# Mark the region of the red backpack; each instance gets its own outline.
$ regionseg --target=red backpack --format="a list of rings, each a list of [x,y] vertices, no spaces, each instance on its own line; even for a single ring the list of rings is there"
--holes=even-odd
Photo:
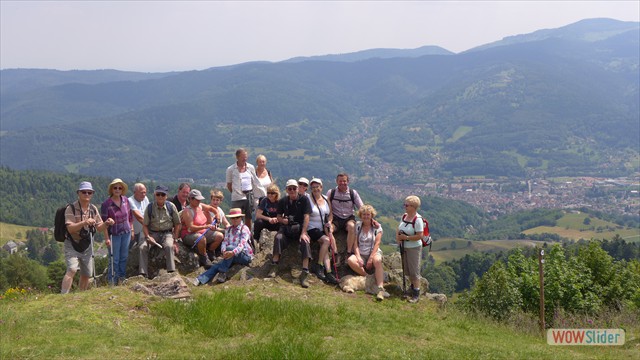
[[[415,223],[419,216],[423,220],[424,226],[423,232],[423,236],[421,240],[423,248],[424,247],[429,246],[431,251],[431,246],[433,241],[430,235],[429,224],[427,220],[423,217],[421,215],[417,214],[416,215],[411,222],[405,220],[406,213],[402,216],[402,221],[413,226],[415,233]]]

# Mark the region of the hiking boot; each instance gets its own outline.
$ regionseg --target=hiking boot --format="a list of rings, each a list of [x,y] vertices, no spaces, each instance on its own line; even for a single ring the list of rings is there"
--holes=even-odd
[[[277,274],[278,268],[278,264],[276,263],[272,263],[268,274],[267,275],[268,278],[275,278]]]
[[[385,296],[385,292],[386,293],[383,287],[379,287],[378,290],[376,297],[377,302],[378,301],[380,301],[384,300]]]
[[[332,272],[328,272],[330,273],[326,273],[325,279],[326,283],[333,285],[337,285],[339,283],[338,281]]]
[[[300,276],[300,283],[303,288],[308,288],[309,286],[308,278],[309,272],[307,271],[302,271],[301,275]]]
[[[408,302],[411,303],[416,303],[419,301],[420,291],[419,289],[414,289],[416,288],[412,289],[412,295],[409,299]]]
[[[205,268],[205,270],[209,269],[212,265],[211,261],[209,259],[206,255],[200,255],[200,254],[198,255],[199,259],[199,264]]]
[[[323,265],[317,264],[316,263],[315,270],[315,274],[320,280],[325,281],[326,279],[325,273],[325,269]]]
[[[218,274],[217,281],[218,283],[222,283],[226,282],[227,278],[227,276],[226,272],[221,272]]]

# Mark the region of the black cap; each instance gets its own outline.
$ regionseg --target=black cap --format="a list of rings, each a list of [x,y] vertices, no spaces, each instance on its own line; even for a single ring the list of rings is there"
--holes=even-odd
[[[167,186],[162,185],[158,185],[155,189],[155,193],[161,193],[168,194],[169,190]]]

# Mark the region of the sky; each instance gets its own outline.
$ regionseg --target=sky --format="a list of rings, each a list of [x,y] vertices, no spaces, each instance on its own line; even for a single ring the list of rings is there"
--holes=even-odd
[[[427,45],[439,46],[456,53],[509,36],[528,33],[542,29],[561,27],[587,18],[609,18],[626,21],[640,21],[640,0],[615,1],[209,1],[27,1],[0,0],[0,68],[40,68],[64,70],[114,69],[128,71],[157,72],[198,70],[253,61],[280,61],[295,57],[346,53],[375,48],[412,49]]]

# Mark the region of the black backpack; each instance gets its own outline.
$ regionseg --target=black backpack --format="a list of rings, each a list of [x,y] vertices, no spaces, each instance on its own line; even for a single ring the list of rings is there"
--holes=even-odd
[[[70,206],[75,216],[75,206],[71,203],[67,203],[66,205],[61,207],[56,210],[54,222],[54,239],[59,242],[64,242],[69,236],[65,222],[65,215],[66,209]],[[97,212],[97,208],[92,204],[90,204],[89,211],[90,216],[94,216]]]
[[[65,220],[65,214],[67,207],[71,206],[75,215],[75,208],[73,204],[67,203],[66,205],[61,207],[56,210],[54,222],[54,237],[56,241],[60,242],[64,242],[69,235],[66,227]]]

